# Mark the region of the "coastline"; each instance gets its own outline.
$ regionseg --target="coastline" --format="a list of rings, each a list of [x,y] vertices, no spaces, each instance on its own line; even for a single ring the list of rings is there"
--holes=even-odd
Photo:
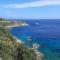
[[[35,52],[36,56],[36,60],[43,60],[44,56],[45,55],[36,49],[30,48],[29,46],[29,49],[31,49]],[[15,38],[18,43],[22,44],[26,43],[24,42],[20,39],[19,39],[15,36],[12,37]],[[38,48],[38,47],[37,46],[37,48]]]
[[[44,57],[43,53],[39,52],[37,49],[29,48],[31,49],[35,52],[36,56],[36,60],[43,60]],[[24,27],[22,26],[28,26],[28,24],[24,24],[20,25],[14,24],[16,25],[7,26],[4,28],[10,29],[14,27],[22,27],[20,26]],[[12,35],[13,37],[14,38],[15,38],[18,43],[22,44],[26,43],[24,42],[20,39],[19,40],[16,36]]]
[[[43,60],[44,56],[45,55],[36,49],[35,51],[33,48],[29,48],[31,49],[35,52],[36,56],[36,60]],[[15,38],[18,43],[22,44],[26,43],[24,42],[20,39],[16,38],[18,37],[13,36],[13,38]]]
[[[12,25],[8,25],[4,27],[9,29],[15,27],[21,27],[28,26],[30,25],[24,22],[20,23],[22,22],[14,22],[14,24]],[[10,23],[11,23],[11,22],[10,21]]]
[[[17,42],[19,42],[21,44],[25,43],[20,39],[16,38],[18,37],[13,36],[13,38],[15,38]]]

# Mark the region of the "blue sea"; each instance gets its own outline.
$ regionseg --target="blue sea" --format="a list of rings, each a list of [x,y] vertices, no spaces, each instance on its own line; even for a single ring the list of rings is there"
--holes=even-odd
[[[15,27],[10,29],[11,33],[15,36],[23,41],[24,41],[27,46],[32,47],[33,44],[36,43],[40,45],[41,46],[37,49],[44,54],[44,59],[42,60],[60,60],[60,20],[23,20],[21,21],[25,22],[29,24],[29,26],[19,27]]]

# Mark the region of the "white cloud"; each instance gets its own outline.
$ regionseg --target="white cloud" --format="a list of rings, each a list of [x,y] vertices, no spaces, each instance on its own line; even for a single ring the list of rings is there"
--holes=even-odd
[[[35,7],[41,7],[51,5],[60,5],[60,0],[41,0],[33,2],[29,3],[19,4],[11,4],[5,5],[2,7],[9,8],[22,8]]]

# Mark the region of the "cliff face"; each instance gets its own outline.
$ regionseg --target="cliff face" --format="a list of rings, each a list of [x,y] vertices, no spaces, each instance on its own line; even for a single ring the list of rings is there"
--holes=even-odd
[[[14,37],[13,39],[13,37],[7,29],[6,30],[4,26],[3,26],[1,27],[0,28],[0,60],[35,60],[36,59],[36,55],[34,51],[28,48],[23,44],[21,44],[18,42],[17,41]],[[1,20],[0,22],[1,24]],[[3,22],[3,24],[4,24],[4,23]]]

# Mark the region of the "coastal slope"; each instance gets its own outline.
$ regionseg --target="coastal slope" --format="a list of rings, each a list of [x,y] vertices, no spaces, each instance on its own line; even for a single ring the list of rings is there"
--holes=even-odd
[[[35,51],[33,51],[25,46],[24,44],[21,44],[18,42],[17,41],[10,33],[8,29],[6,29],[4,25],[5,23],[3,21],[2,27],[1,24],[0,25],[1,26],[0,28],[0,60],[35,60],[36,59],[35,56],[36,56],[34,52]],[[1,21],[4,19],[1,20],[0,18],[0,22],[1,23]]]

